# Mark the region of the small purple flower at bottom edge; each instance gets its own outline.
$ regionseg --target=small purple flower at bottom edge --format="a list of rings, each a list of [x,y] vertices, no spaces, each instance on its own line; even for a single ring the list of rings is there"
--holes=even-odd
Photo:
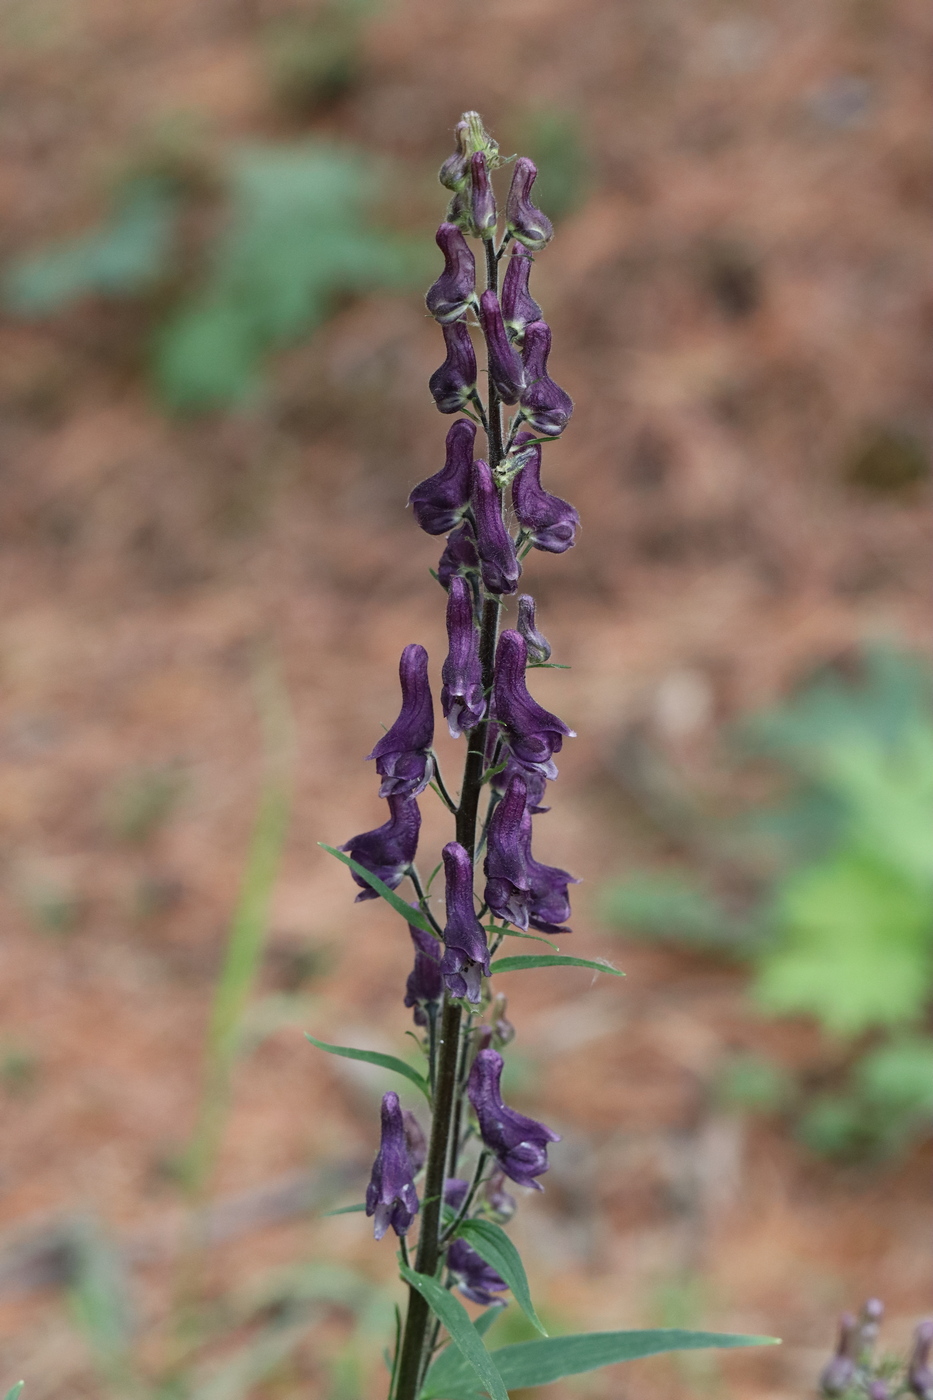
[[[375,1217],[374,1234],[377,1240],[381,1239],[390,1227],[401,1237],[406,1233],[419,1209],[419,1203],[413,1179],[413,1170],[405,1135],[405,1126],[398,1095],[393,1092],[384,1094],[381,1111],[381,1140],[366,1193],[366,1215]]]
[[[398,886],[416,855],[421,822],[421,816],[417,801],[412,797],[392,795],[388,799],[390,814],[389,820],[379,827],[351,838],[339,848],[393,890]],[[362,891],[356,897],[356,903],[377,898],[377,893],[356,871],[351,871],[352,878]]]
[[[547,1144],[559,1141],[561,1137],[545,1125],[515,1111],[503,1103],[499,1086],[504,1060],[494,1049],[483,1049],[477,1055],[468,1079],[467,1093],[477,1118],[483,1143],[494,1156],[500,1169],[517,1184],[542,1190],[535,1178],[548,1171]]]

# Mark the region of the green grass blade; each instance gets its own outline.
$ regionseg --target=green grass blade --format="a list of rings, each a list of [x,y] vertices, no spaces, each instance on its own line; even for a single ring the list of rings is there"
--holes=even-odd
[[[434,1279],[402,1266],[400,1275],[423,1296],[434,1314],[439,1318],[466,1362],[492,1400],[509,1400],[506,1387],[481,1338],[474,1327],[466,1310],[452,1294]]]
[[[436,933],[425,915],[417,908],[409,904],[392,890],[382,881],[350,857],[325,843],[319,841],[318,845],[360,876],[373,889],[398,913],[409,923],[430,934],[436,938]]]
[[[547,1333],[534,1308],[524,1267],[518,1251],[508,1235],[497,1225],[489,1221],[477,1219],[463,1221],[457,1233],[488,1263],[495,1269],[508,1285],[518,1305],[535,1328],[546,1338]]]
[[[625,975],[605,960],[592,960],[560,955],[532,955],[499,958],[491,963],[491,973],[529,970],[533,968],[563,966],[579,966],[616,976]]]
[[[338,1046],[323,1042],[306,1033],[306,1039],[318,1048],[341,1057],[370,1063],[404,1076],[419,1088],[430,1101],[430,1088],[426,1079],[405,1062],[393,1056],[379,1052],[362,1050]]]
[[[22,1379],[10,1388],[6,1395],[5,1400],[18,1400],[25,1383]]]

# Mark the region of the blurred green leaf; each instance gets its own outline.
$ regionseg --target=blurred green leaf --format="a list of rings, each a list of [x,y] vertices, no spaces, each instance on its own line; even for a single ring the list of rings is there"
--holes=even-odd
[[[658,940],[713,950],[746,951],[751,938],[749,930],[735,921],[706,890],[675,873],[666,876],[636,875],[607,887],[602,900],[602,914],[608,922],[619,925],[627,932]]]
[[[461,1354],[466,1372],[472,1378],[474,1391],[478,1379],[481,1393],[486,1391],[493,1400],[508,1400],[507,1391],[497,1369],[463,1305],[446,1289],[434,1279],[402,1266],[400,1272],[405,1281],[422,1295],[435,1315],[448,1331],[453,1344]]]
[[[18,1400],[25,1383],[25,1382],[21,1380],[15,1384],[8,1391],[4,1400]]]
[[[3,299],[8,309],[21,316],[38,317],[57,312],[85,295],[122,296],[145,291],[167,273],[174,248],[178,198],[173,185],[162,178],[141,176],[125,183],[118,191],[111,217],[97,228],[71,239],[62,240],[13,262],[7,270],[2,285]]]
[[[418,1087],[430,1101],[430,1088],[423,1076],[405,1062],[394,1056],[378,1052],[361,1050],[329,1044],[319,1040],[305,1032],[305,1038],[311,1043],[324,1051],[341,1057],[368,1063],[381,1067],[403,1076]]]
[[[522,971],[542,967],[575,966],[587,968],[615,976],[625,976],[622,971],[613,967],[608,961],[584,959],[560,955],[531,955],[497,958],[491,964],[491,974],[513,971]]]

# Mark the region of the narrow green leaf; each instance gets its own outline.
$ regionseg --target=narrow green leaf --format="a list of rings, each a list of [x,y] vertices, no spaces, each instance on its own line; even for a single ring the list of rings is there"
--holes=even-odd
[[[724,1349],[777,1343],[779,1338],[687,1331],[680,1329],[653,1329],[638,1331],[622,1331],[573,1335],[521,1343],[497,1349],[490,1354],[507,1388],[512,1389],[543,1384],[617,1363],[672,1351],[720,1348]],[[449,1361],[437,1377],[438,1362],[429,1372],[420,1400],[479,1400],[481,1393],[466,1366],[453,1367]]]
[[[474,1327],[464,1307],[451,1293],[435,1280],[403,1266],[400,1274],[425,1300],[447,1330],[453,1342],[485,1390],[493,1400],[509,1400],[506,1387],[481,1338]]]
[[[497,1271],[509,1286],[518,1305],[538,1331],[546,1337],[547,1333],[534,1308],[524,1267],[518,1251],[509,1237],[498,1225],[486,1220],[475,1219],[463,1221],[457,1233],[467,1241],[478,1254]]]
[[[7,1393],[5,1400],[17,1400],[24,1386],[25,1382],[22,1380],[15,1384]]]
[[[516,937],[536,941],[540,941],[558,952],[558,945],[554,944],[551,940],[541,935],[531,934],[510,928],[492,925],[483,925],[484,931],[500,934],[505,936]]]
[[[409,904],[386,885],[381,880],[348,856],[323,842],[318,842],[319,846],[343,863],[357,874],[401,915],[407,922],[436,937],[436,933],[425,915],[418,909]]]
[[[366,1208],[365,1203],[359,1203],[320,1213],[322,1218],[344,1215],[351,1213],[357,1213],[364,1212]]]
[[[320,1041],[306,1032],[306,1039],[315,1046],[327,1052],[346,1058],[374,1064],[406,1077],[420,1089],[430,1101],[430,1089],[427,1081],[415,1069],[396,1057],[378,1052],[361,1050],[333,1045]]]
[[[621,970],[614,968],[608,961],[583,959],[570,956],[556,955],[533,955],[499,958],[491,963],[491,973],[502,972],[521,971],[539,967],[570,966],[577,966],[589,968],[599,972],[605,972],[615,976],[624,976]]]

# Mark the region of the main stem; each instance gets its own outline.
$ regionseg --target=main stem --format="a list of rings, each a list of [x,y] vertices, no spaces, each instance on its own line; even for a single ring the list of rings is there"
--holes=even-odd
[[[458,1073],[462,1015],[462,1007],[445,993],[437,1042],[437,1067],[431,1135],[427,1161],[419,1241],[414,1265],[415,1271],[433,1277],[439,1260],[441,1211],[450,1136],[458,1094]],[[411,1287],[393,1400],[417,1400],[425,1366],[430,1313],[426,1300]],[[456,814],[456,840],[474,858],[477,820],[489,727],[488,715],[469,735],[459,803]],[[485,597],[481,623],[480,654],[484,692],[491,698],[501,601],[495,595]],[[501,405],[490,376],[488,392],[488,444],[491,468],[498,466],[504,458]],[[484,240],[488,289],[498,291],[498,266],[493,238]]]

